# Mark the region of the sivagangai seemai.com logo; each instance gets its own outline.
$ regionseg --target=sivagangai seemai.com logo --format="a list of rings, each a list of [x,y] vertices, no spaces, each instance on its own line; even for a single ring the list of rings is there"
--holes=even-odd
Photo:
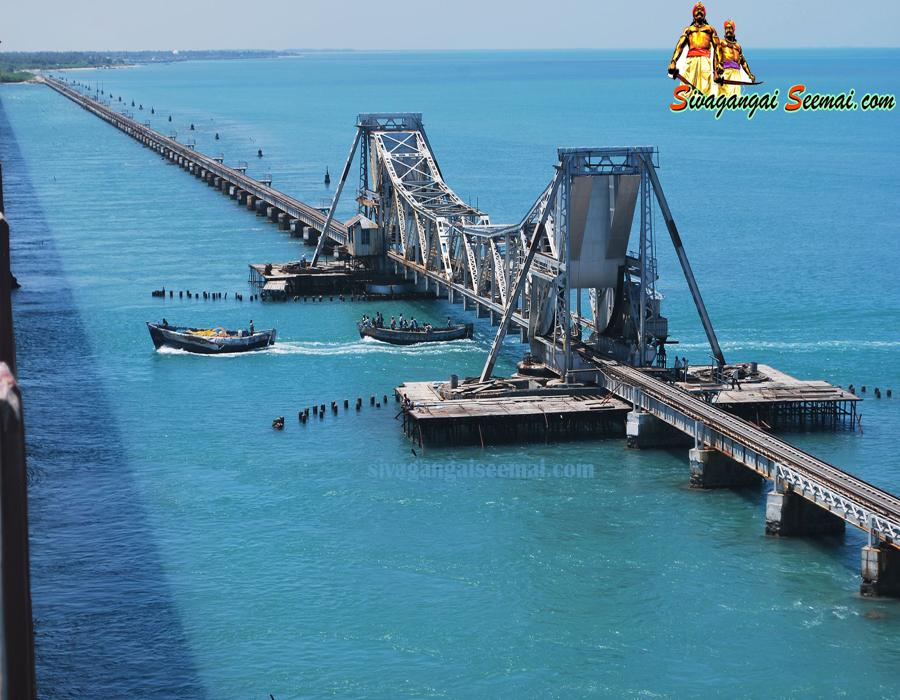
[[[400,479],[410,481],[429,479],[448,481],[471,478],[502,478],[525,479],[564,478],[594,478],[594,465],[582,463],[549,464],[543,459],[533,463],[509,463],[505,464],[483,463],[471,459],[444,463],[430,462],[387,463],[381,462],[369,465],[368,472],[371,477],[386,479]]]
[[[749,68],[743,48],[736,38],[736,22],[730,18],[724,22],[724,37],[720,37],[708,21],[705,6],[699,1],[692,9],[693,22],[680,34],[667,74],[681,83],[674,91],[675,102],[670,104],[671,111],[698,110],[714,111],[717,119],[726,111],[746,111],[749,119],[759,111],[774,111],[779,109],[779,89],[765,93],[742,93],[742,89],[763,84]],[[843,111],[862,111],[893,110],[897,102],[893,95],[867,94],[857,101],[854,89],[838,94],[806,93],[806,85],[796,84],[789,89],[787,102],[783,106],[785,112],[800,112],[826,110]]]

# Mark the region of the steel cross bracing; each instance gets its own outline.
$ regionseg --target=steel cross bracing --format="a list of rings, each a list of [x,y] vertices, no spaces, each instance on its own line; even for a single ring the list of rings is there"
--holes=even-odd
[[[853,525],[869,533],[870,540],[881,540],[900,548],[900,499],[765,432],[751,423],[724,411],[687,392],[659,380],[637,369],[608,361],[586,353],[584,359],[597,368],[596,382],[621,398],[695,438],[698,444],[715,448],[774,482],[778,489],[789,488],[795,493],[827,509]]]

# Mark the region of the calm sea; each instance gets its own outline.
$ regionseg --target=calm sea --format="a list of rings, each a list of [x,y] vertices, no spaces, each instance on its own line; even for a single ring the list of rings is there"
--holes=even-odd
[[[33,585],[39,684],[43,697],[453,697],[897,697],[900,687],[900,603],[859,598],[861,532],[824,540],[765,539],[763,491],[689,491],[686,451],[629,452],[621,441],[431,450],[414,457],[390,405],[370,409],[367,397],[389,393],[400,382],[478,373],[493,334],[485,319],[476,321],[476,338],[447,347],[403,350],[360,342],[353,321],[364,313],[414,314],[421,319],[464,318],[461,308],[444,302],[271,304],[232,301],[247,289],[247,263],[298,259],[301,245],[41,85],[1,87],[0,140],[7,214],[12,223],[17,337],[28,432]],[[144,107],[138,118],[231,163],[249,160],[251,176],[271,172],[276,187],[315,205],[333,192],[322,183],[327,167],[335,178],[347,156],[358,111],[420,110],[447,182],[498,222],[518,220],[550,179],[559,146],[658,145],[661,178],[728,360],[766,362],[796,376],[869,387],[861,409],[864,432],[795,435],[797,444],[881,486],[900,493],[900,396],[875,400],[874,386],[899,391],[898,113],[836,113],[674,114],[668,108],[674,86],[664,75],[669,52],[321,53],[292,59],[187,63],[68,74]],[[900,52],[761,52],[750,60],[766,91],[804,83],[810,92],[900,93]],[[278,327],[279,343],[269,352],[226,358],[154,353],[144,322],[164,317],[177,324]],[[409,479],[373,478],[370,465],[441,462],[451,458],[491,462],[578,462],[596,465],[594,479]],[[661,289],[680,354],[697,364],[707,361],[702,331],[670,246],[660,226]],[[305,406],[362,396],[365,408],[299,426],[296,415]],[[229,292],[227,302],[151,298],[161,288]],[[509,342],[498,370],[509,373],[525,346]],[[284,432],[269,427],[284,414]]]

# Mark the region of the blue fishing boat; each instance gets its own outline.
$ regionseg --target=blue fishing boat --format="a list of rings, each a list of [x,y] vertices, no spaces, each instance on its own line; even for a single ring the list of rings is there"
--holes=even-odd
[[[371,337],[376,340],[397,345],[410,345],[422,343],[454,341],[473,337],[473,323],[457,325],[441,328],[431,328],[427,330],[423,328],[416,330],[408,329],[400,330],[382,327],[378,328],[359,322],[357,324],[361,338]]]
[[[264,348],[275,343],[276,329],[261,330],[252,333],[246,330],[227,330],[223,328],[208,329],[148,323],[147,324],[152,339],[156,348],[166,347],[201,354],[219,354],[244,352]]]

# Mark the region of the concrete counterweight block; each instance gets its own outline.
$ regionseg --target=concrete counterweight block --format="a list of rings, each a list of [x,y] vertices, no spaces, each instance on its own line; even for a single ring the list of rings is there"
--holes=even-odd
[[[763,477],[749,468],[717,450],[709,448],[694,448],[689,451],[690,465],[690,488],[706,489],[723,488],[758,487],[763,483]]]
[[[862,550],[862,583],[860,589],[861,595],[865,597],[900,597],[900,550],[888,544],[883,544],[879,546],[865,546]]]
[[[626,425],[627,447],[634,449],[646,449],[662,447],[685,446],[692,443],[692,438],[649,413],[632,411],[627,414]]]
[[[840,534],[844,532],[846,524],[842,518],[793,492],[773,492],[768,493],[766,508],[766,535],[786,537],[804,535],[819,535]]]

